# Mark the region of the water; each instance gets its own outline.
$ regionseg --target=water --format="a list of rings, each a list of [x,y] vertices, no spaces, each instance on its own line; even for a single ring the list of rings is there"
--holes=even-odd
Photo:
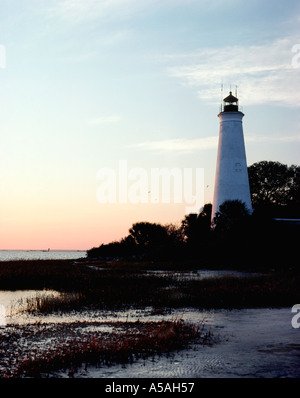
[[[36,322],[48,325],[55,324],[60,325],[75,322],[89,322],[89,328],[99,327],[96,322],[152,321],[172,319],[182,319],[193,322],[204,321],[206,328],[210,328],[214,334],[216,342],[210,346],[195,345],[189,349],[183,350],[168,357],[163,355],[154,359],[144,360],[138,360],[132,364],[125,367],[121,365],[82,368],[76,373],[74,377],[105,378],[130,378],[134,377],[155,378],[215,378],[249,377],[262,378],[278,378],[285,377],[300,378],[300,329],[293,328],[291,322],[295,314],[291,312],[291,308],[269,308],[201,311],[194,309],[187,309],[175,310],[167,314],[155,315],[150,307],[142,310],[136,310],[113,312],[97,310],[45,315],[26,314],[21,306],[14,307],[13,303],[33,297],[38,294],[59,294],[55,292],[45,291],[40,292],[29,291],[0,292],[0,305],[7,310],[5,315],[0,313],[0,336],[9,337],[16,327],[21,328],[25,334],[28,327]],[[0,251],[0,259],[3,260],[3,253],[8,253],[11,260],[14,256],[19,259],[28,253],[29,258],[49,258],[51,254],[58,259],[67,254],[68,258],[83,257],[85,252],[44,252],[40,251],[28,252],[8,252]],[[200,271],[188,276],[193,277],[214,277],[220,271]],[[53,377],[68,377],[68,373],[58,372]],[[227,274],[233,272],[223,271]],[[10,307],[17,310],[11,311]]]
[[[5,291],[0,291],[0,305],[2,309],[2,316],[1,323],[4,324],[8,323],[8,322],[16,324],[26,323],[30,318],[33,320],[34,317],[30,317],[26,314],[28,300],[34,300],[38,297],[43,297],[47,296],[54,297],[58,297],[60,293],[56,291],[52,290],[27,290]]]
[[[6,318],[6,327],[0,329],[0,336],[10,335],[14,330],[14,325],[26,335],[28,328],[34,326],[35,322],[51,327],[70,324],[79,321],[78,328],[82,322],[89,322],[86,331],[105,327],[98,322],[153,321],[183,319],[190,322],[204,322],[206,330],[210,329],[214,335],[214,344],[203,346],[198,344],[169,356],[161,356],[153,359],[139,360],[127,366],[120,365],[82,368],[76,373],[74,377],[105,378],[196,378],[215,377],[222,378],[243,377],[276,378],[283,377],[300,378],[300,329],[293,328],[291,322],[295,314],[291,312],[291,308],[268,308],[229,310],[212,310],[202,311],[195,309],[186,309],[174,310],[170,313],[155,315],[151,307],[141,310],[115,311],[88,310],[79,312],[75,311],[65,314],[38,315],[12,312]],[[9,302],[23,298],[33,297],[41,292],[31,291],[17,291],[15,292],[1,292],[0,299],[9,307]],[[51,375],[55,377],[68,377],[68,372],[61,371]],[[51,294],[56,293],[43,291],[42,294]],[[45,340],[45,344],[50,344]]]
[[[182,318],[194,321],[205,319],[207,326],[211,325],[212,330],[218,339],[216,343],[210,346],[195,346],[190,349],[181,351],[170,357],[165,356],[147,361],[139,360],[131,365],[124,366],[118,365],[112,367],[92,368],[80,372],[77,377],[112,378],[198,378],[278,378],[285,377],[300,378],[300,329],[294,329],[291,325],[292,314],[290,308],[272,309],[220,310],[204,312],[186,310]]]
[[[77,259],[81,258],[86,257],[86,251],[73,251],[65,250],[67,251],[55,250],[0,250],[0,261],[21,260],[59,260],[57,259],[68,260]]]
[[[228,277],[246,277],[253,276],[262,275],[262,273],[258,273],[242,271],[232,270],[213,270],[199,269],[201,270],[187,271],[180,271],[154,270],[150,270],[146,271],[146,275],[151,275],[171,277],[178,280],[201,280],[209,278]]]

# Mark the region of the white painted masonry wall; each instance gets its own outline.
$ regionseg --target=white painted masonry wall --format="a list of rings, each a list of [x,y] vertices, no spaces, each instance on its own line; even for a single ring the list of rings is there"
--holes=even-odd
[[[251,199],[245,149],[243,131],[242,120],[244,113],[237,111],[235,112],[222,112],[218,115],[220,119],[220,125],[215,182],[214,195],[212,211],[212,220],[222,203],[227,200],[239,200],[245,203],[249,211],[252,212]]]

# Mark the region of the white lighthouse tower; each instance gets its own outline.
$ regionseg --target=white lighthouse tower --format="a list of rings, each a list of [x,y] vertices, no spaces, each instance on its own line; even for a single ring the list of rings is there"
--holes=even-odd
[[[219,138],[215,180],[214,194],[212,210],[212,221],[220,206],[224,201],[231,200],[239,200],[244,203],[249,211],[252,212],[251,200],[245,148],[244,141],[242,121],[244,114],[239,109],[238,99],[230,93],[223,101],[221,111],[218,116],[220,120]]]

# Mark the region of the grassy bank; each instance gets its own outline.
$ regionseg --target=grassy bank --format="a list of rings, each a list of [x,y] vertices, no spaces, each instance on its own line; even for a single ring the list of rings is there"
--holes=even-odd
[[[299,285],[300,281],[300,277],[294,273],[277,273],[258,276],[236,277],[231,277],[227,276],[196,281],[189,281],[180,283],[168,292],[162,291],[157,301],[157,306],[161,305],[173,308],[180,307],[213,308],[224,308],[228,309],[239,308],[287,307],[291,307],[300,300]]]
[[[106,268],[91,268],[86,265],[78,265],[70,261],[38,260],[34,261],[16,261],[0,263],[0,290],[33,289],[53,289],[64,293],[60,297],[38,296],[35,302],[28,303],[28,309],[32,311],[36,310],[45,313],[53,311],[65,311],[86,308],[121,308],[151,306],[155,308],[177,308],[181,307],[212,308],[273,307],[291,306],[300,301],[299,285],[300,281],[300,274],[296,271],[285,271],[271,272],[256,276],[211,278],[203,280],[189,280],[172,277],[172,273],[159,275],[147,274],[143,271],[145,264],[138,268],[138,264],[122,264],[118,263],[106,264]]]

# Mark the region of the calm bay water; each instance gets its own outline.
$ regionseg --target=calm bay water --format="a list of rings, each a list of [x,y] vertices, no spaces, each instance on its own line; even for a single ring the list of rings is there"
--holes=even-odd
[[[86,251],[55,250],[14,250],[0,250],[0,261],[19,260],[42,260],[73,259],[78,259],[86,256]]]

